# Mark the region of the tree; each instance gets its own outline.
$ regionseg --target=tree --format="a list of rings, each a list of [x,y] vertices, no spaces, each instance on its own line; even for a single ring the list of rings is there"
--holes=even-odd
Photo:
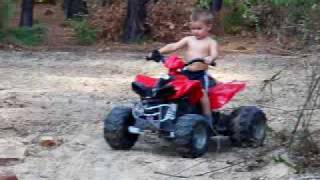
[[[215,14],[221,10],[223,4],[223,0],[212,0],[211,3],[210,9],[213,14]]]
[[[125,20],[123,37],[123,41],[127,43],[131,42],[135,42],[140,39],[145,35],[146,29],[147,29],[145,24],[146,12],[146,3],[150,0],[127,0],[128,5],[127,8],[127,14]]]
[[[21,11],[20,26],[23,27],[32,27],[33,23],[33,0],[23,0],[21,6]]]
[[[80,15],[87,14],[88,14],[88,11],[86,2],[82,0],[64,0],[63,5],[63,6],[66,16],[67,19],[70,19]]]
[[[104,8],[106,5],[110,5],[114,2],[111,0],[101,0],[102,4],[101,4]]]

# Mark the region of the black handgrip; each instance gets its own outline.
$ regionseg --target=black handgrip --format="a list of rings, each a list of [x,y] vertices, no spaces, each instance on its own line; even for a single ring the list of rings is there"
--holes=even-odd
[[[154,50],[151,52],[151,56],[146,56],[145,58],[147,61],[152,60],[156,62],[163,62],[164,60],[164,56],[158,51],[160,50]]]

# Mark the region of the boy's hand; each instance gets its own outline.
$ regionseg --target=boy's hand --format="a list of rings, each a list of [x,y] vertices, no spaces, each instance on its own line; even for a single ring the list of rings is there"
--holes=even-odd
[[[148,60],[155,60],[153,61],[158,62],[162,61],[164,57],[162,57],[164,56],[160,54],[159,50],[154,50],[145,58]]]
[[[216,66],[215,58],[214,60],[213,58],[209,56],[204,58],[206,64],[213,66]]]

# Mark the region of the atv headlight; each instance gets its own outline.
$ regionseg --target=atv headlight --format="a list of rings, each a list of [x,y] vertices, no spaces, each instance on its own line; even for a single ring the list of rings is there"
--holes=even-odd
[[[134,107],[132,113],[133,111],[134,118],[136,116],[140,116],[144,115],[144,108],[142,104],[143,103],[136,103]]]

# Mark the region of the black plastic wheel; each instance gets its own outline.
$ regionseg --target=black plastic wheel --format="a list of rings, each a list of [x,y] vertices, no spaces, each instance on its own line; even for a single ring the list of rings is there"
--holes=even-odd
[[[208,149],[209,127],[206,120],[203,116],[196,114],[187,114],[178,118],[175,129],[175,139],[174,141],[177,147],[176,150],[177,148],[178,153],[182,155],[183,157],[192,158],[196,158],[201,156],[205,153],[206,153]]]
[[[255,147],[260,146],[262,146],[266,136],[266,130],[267,126],[266,123],[267,121],[265,113],[260,109],[254,106],[242,106],[244,107],[240,107],[232,112],[230,117],[231,139],[233,143],[237,146],[241,146],[246,145]]]
[[[131,148],[135,143],[137,140],[139,135],[130,133],[128,130],[128,126],[134,125],[134,119],[132,115],[132,109],[128,107],[114,107],[104,121],[104,137],[106,141],[113,149],[120,150],[127,150]]]

